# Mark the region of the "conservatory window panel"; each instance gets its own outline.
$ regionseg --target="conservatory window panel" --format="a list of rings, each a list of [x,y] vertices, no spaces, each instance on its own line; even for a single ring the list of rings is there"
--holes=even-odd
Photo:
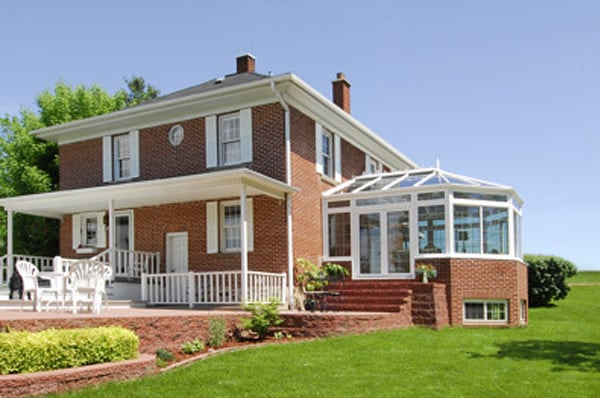
[[[370,214],[363,214],[359,215],[360,258],[360,274],[377,274],[381,273],[381,241],[380,218],[380,213],[372,213]]]
[[[446,232],[445,209],[445,205],[437,205],[433,206],[423,206],[418,208],[419,249],[419,253],[423,254],[430,253],[441,253],[446,251]]]
[[[351,255],[351,236],[350,213],[337,213],[328,215],[329,254],[330,257],[346,257]]]
[[[410,272],[410,234],[409,211],[387,212],[387,231],[388,253],[388,271],[391,273],[406,273]]]
[[[497,208],[483,207],[483,224],[484,246],[484,253],[489,254],[508,254],[508,209],[502,208]]]
[[[481,238],[480,215],[480,207],[476,206],[455,206],[454,211],[454,226],[455,252],[462,253],[481,253]]]

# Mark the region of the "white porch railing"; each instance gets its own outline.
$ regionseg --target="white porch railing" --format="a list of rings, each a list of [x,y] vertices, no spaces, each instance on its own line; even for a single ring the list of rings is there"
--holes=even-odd
[[[152,305],[179,305],[186,304],[190,307],[202,304],[242,304],[242,271],[222,271],[220,272],[201,272],[154,274],[143,274],[141,282],[142,294],[142,300]],[[286,273],[279,274],[248,271],[248,293],[247,302],[267,302],[273,298],[278,299],[282,304],[286,304]]]
[[[108,249],[91,258],[113,266],[114,277],[139,278],[145,273],[149,273],[154,274],[160,272],[160,252],[155,252],[133,251],[121,249]],[[111,251],[113,254],[111,258]]]
[[[40,271],[53,271],[53,258],[51,257],[36,256],[30,255],[23,255],[13,254],[12,257],[13,261],[12,263],[13,265],[22,260],[27,261],[34,264]],[[9,255],[4,255],[0,257],[0,272],[1,286],[7,286],[11,275],[13,270],[10,269],[9,264]]]

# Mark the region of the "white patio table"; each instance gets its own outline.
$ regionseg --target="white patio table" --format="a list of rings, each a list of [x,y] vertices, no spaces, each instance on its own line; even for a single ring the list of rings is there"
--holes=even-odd
[[[37,276],[42,279],[49,280],[52,290],[58,291],[58,294],[61,299],[61,309],[64,309],[65,302],[67,290],[66,288],[67,280],[68,273],[64,272],[52,271],[47,271],[43,272],[38,272]]]

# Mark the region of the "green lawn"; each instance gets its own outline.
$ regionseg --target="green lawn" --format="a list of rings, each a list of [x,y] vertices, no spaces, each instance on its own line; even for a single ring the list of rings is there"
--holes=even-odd
[[[221,355],[156,376],[129,382],[110,384],[60,396],[80,397],[373,397],[599,397],[600,390],[600,286],[575,286],[566,300],[557,303],[556,307],[530,310],[530,326],[515,329],[449,328],[439,331],[417,328],[272,346]]]
[[[573,277],[568,279],[567,283],[576,283],[574,284],[583,283],[593,283],[600,284],[600,271],[580,271]]]

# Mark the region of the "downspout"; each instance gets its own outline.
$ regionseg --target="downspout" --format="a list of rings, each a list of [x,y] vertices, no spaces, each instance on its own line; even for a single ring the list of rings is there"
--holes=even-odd
[[[288,269],[288,308],[292,309],[294,304],[294,287],[293,268],[294,264],[293,255],[293,239],[292,216],[292,202],[291,193],[286,193],[286,208],[287,230],[288,243],[287,247]],[[271,80],[270,85],[272,90],[277,97],[285,113],[284,118],[285,153],[286,171],[286,184],[290,186],[292,185],[291,163],[291,144],[290,121],[290,110],[282,95],[277,89],[273,80]]]

